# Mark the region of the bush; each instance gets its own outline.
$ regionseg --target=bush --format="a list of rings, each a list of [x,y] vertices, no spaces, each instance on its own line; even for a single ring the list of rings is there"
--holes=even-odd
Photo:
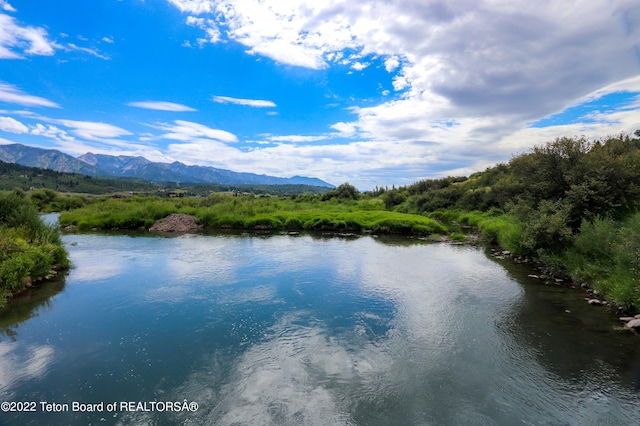
[[[40,219],[38,211],[29,199],[18,193],[12,193],[0,192],[0,293],[3,297],[22,287],[28,277],[37,278],[46,276],[49,270],[56,268],[67,268],[69,264],[67,254],[63,246],[57,229],[43,223]]]

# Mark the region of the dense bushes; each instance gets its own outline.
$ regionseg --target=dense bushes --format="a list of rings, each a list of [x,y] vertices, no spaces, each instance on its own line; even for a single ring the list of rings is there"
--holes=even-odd
[[[487,211],[492,208],[499,208],[510,214],[523,227],[520,245],[525,254],[536,255],[546,252],[558,252],[570,247],[574,235],[578,233],[583,220],[591,221],[598,217],[624,218],[640,208],[640,140],[624,134],[601,141],[590,141],[584,138],[559,138],[545,145],[536,147],[529,152],[515,157],[507,164],[500,164],[468,178],[447,178],[422,181],[409,186],[387,191],[384,195],[386,206],[395,210],[419,214],[445,209],[451,209]]]
[[[38,210],[24,195],[20,190],[12,193],[6,192],[0,192],[0,304],[2,304],[7,295],[21,288],[29,277],[35,279],[46,276],[51,269],[67,268],[69,264],[66,252],[62,245],[57,229],[45,224],[40,220]]]
[[[640,208],[640,139],[623,134],[600,141],[590,141],[584,138],[560,138],[514,158],[507,164],[501,164],[463,180],[459,178],[447,178],[420,182],[409,186],[388,191],[384,194],[385,200],[394,200],[387,205],[395,210],[429,215],[443,220],[467,222],[476,226],[489,238],[516,253],[537,257],[550,264],[562,267],[576,278],[592,282],[601,292],[621,306],[640,308],[640,213],[636,213]],[[487,214],[491,209],[501,211],[500,215]],[[453,213],[445,214],[446,209]]]
[[[590,282],[600,291],[617,304],[625,308],[640,307],[640,213],[637,213],[618,223],[612,219],[597,218],[592,221],[583,220],[580,231],[575,237],[573,246],[562,255],[564,263],[574,277]]]

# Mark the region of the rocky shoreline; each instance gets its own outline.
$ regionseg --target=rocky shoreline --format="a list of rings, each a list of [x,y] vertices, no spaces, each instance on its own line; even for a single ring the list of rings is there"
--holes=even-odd
[[[602,298],[600,293],[596,290],[591,288],[588,283],[576,283],[568,276],[558,274],[552,269],[540,262],[512,254],[510,251],[491,248],[491,256],[499,260],[507,259],[516,263],[530,264],[541,272],[538,274],[529,274],[528,278],[540,280],[547,285],[565,285],[574,288],[580,287],[585,290],[588,296],[584,298],[587,303],[592,306],[605,306],[611,308],[615,308],[615,306]],[[619,320],[624,323],[625,328],[640,336],[640,314],[635,315],[619,316]],[[618,314],[625,313],[619,308],[616,309]]]

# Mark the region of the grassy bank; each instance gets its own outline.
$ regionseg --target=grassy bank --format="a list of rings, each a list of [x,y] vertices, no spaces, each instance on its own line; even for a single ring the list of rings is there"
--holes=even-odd
[[[82,229],[125,229],[148,228],[157,220],[161,219],[172,213],[182,213],[195,216],[200,224],[208,228],[257,229],[270,230],[321,230],[347,232],[365,232],[417,234],[447,233],[447,228],[437,221],[425,216],[386,211],[382,200],[374,199],[350,200],[324,200],[319,196],[311,194],[295,197],[237,197],[221,194],[214,194],[205,198],[193,198],[171,199],[139,197],[124,199],[107,199],[61,214],[60,222],[65,225],[70,224]]]
[[[58,232],[56,228],[43,223],[35,206],[19,192],[0,192],[0,304],[4,304],[6,297],[14,292],[19,290],[31,282],[47,276],[51,270],[59,270],[69,267],[69,261]]]

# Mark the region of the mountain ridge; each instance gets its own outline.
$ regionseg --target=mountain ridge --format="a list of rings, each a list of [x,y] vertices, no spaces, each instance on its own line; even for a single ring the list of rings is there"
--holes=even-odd
[[[306,185],[333,188],[335,186],[318,178],[299,176],[295,176],[286,178],[246,172],[239,172],[207,166],[187,165],[177,161],[170,163],[153,162],[141,156],[115,156],[88,152],[77,157],[66,154],[58,150],[39,148],[17,143],[0,145],[0,160],[7,162],[65,172],[77,173],[94,176],[129,177],[140,178],[155,182],[202,183],[238,185]]]

